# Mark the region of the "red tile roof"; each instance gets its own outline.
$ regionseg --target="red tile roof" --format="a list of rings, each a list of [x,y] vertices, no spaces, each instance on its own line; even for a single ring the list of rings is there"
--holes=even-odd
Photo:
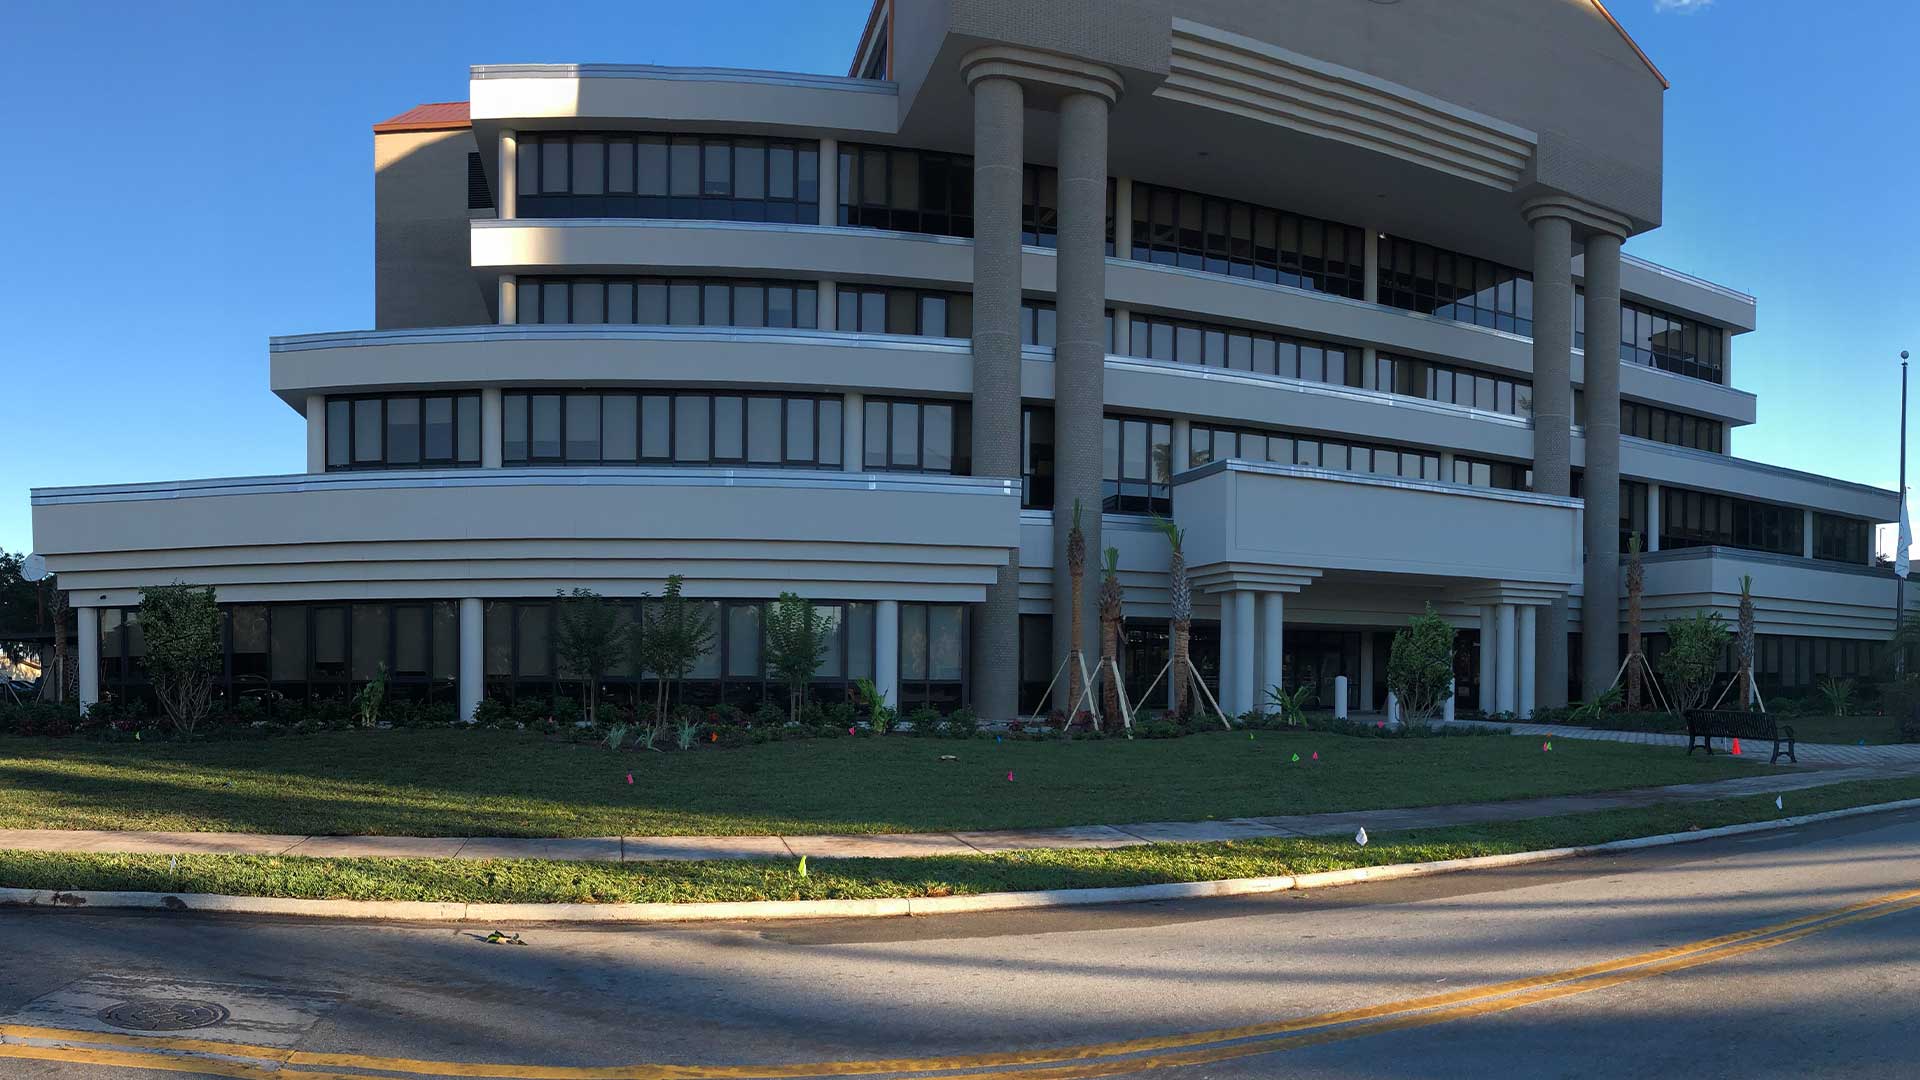
[[[391,118],[373,125],[373,131],[377,133],[410,132],[465,129],[471,126],[469,101],[420,104]]]

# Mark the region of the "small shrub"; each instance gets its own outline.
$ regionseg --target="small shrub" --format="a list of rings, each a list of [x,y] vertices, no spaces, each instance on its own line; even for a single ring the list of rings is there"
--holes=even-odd
[[[1666,629],[1669,645],[1659,662],[1659,671],[1678,711],[1683,714],[1704,705],[1717,675],[1720,657],[1731,637],[1719,612],[1707,612],[1669,620]]]
[[[1834,717],[1843,718],[1847,716],[1853,705],[1855,694],[1855,683],[1849,679],[1837,679],[1829,677],[1819,684],[1819,690],[1827,712]]]
[[[971,708],[963,707],[954,712],[946,719],[944,731],[948,736],[963,739],[970,739],[976,737],[980,730],[980,720]]]
[[[920,705],[904,719],[911,725],[912,733],[919,735],[930,735],[939,733],[942,719],[938,711],[927,705]]]

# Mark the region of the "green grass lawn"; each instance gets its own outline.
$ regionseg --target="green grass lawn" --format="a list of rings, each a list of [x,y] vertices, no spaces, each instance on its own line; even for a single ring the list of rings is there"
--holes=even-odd
[[[163,856],[0,851],[0,886],[41,889],[149,891],[308,898],[464,902],[672,902],[936,896],[1045,889],[1103,887],[1282,875],[1573,846],[1920,797],[1920,777],[1836,784],[1788,793],[1786,811],[1776,810],[1770,795],[1510,822],[1380,834],[1364,849],[1346,838],[1261,839],[1208,843],[1149,845],[1107,850],[1044,850],[996,855],[811,861],[806,878],[791,861],[733,861],[638,863],[299,858],[209,855]]]
[[[328,734],[251,741],[139,744],[0,738],[0,827],[441,836],[579,836],[937,831],[1260,816],[1514,799],[1750,776],[1764,767],[1666,749],[1561,739],[1548,754],[1537,739],[1499,736],[1380,740],[1304,732],[1213,733],[1172,740],[1049,742],[891,738],[820,739],[686,753],[611,752],[511,732],[425,730]]]

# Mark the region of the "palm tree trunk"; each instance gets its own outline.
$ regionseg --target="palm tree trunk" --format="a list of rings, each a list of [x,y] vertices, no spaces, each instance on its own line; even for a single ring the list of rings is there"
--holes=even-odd
[[[1173,624],[1170,675],[1172,682],[1173,712],[1176,717],[1186,717],[1190,708],[1189,648],[1191,624],[1189,620],[1178,620]]]

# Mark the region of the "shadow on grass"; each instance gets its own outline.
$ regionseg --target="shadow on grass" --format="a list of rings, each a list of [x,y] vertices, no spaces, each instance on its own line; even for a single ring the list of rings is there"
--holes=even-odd
[[[1170,741],[1032,742],[830,739],[674,754],[622,753],[506,732],[411,731],[331,734],[245,742],[135,746],[32,739],[0,739],[0,827],[80,828],[436,836],[574,836],[947,831],[1303,814],[1520,799],[1765,775],[1754,765],[1689,758],[1668,749],[1593,742],[1563,744],[1545,755],[1533,739],[1492,737],[1380,740],[1301,732],[1219,733]]]

